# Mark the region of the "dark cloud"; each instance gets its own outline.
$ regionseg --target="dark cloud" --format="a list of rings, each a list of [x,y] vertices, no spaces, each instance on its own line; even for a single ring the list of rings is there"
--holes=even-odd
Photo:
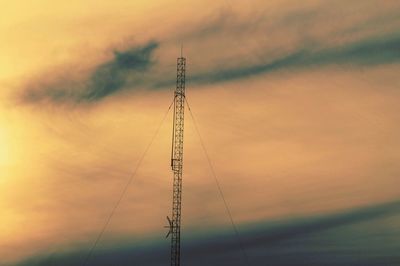
[[[262,74],[266,74],[281,70],[295,70],[313,67],[331,65],[339,65],[343,67],[365,66],[363,67],[385,64],[400,63],[400,36],[391,36],[374,39],[370,39],[335,47],[329,48],[310,46],[299,47],[296,51],[278,57],[270,61],[258,63],[252,65],[223,69],[216,69],[212,72],[189,75],[187,80],[195,84],[200,84],[221,82],[247,78],[252,76],[256,76]]]
[[[128,82],[134,86],[135,82],[140,83],[140,77],[135,79],[135,75],[142,73],[147,70],[152,65],[151,56],[153,52],[158,45],[156,42],[149,42],[146,46],[122,52],[115,52],[113,60],[104,64],[99,66],[90,78],[89,85],[87,89],[82,96],[82,99],[87,100],[97,100],[105,97],[120,90],[126,86]]]
[[[363,40],[345,45],[327,48],[307,44],[288,54],[283,54],[269,61],[256,63],[249,65],[241,65],[234,67],[218,68],[208,72],[196,73],[190,73],[187,77],[187,83],[195,85],[200,85],[217,83],[243,79],[260,75],[264,75],[282,70],[287,71],[294,71],[308,68],[335,65],[341,68],[368,67],[384,64],[389,64],[400,63],[400,35],[388,36]],[[155,84],[154,87],[159,88],[173,85],[174,80],[164,80]],[[268,57],[268,54],[263,54],[263,58]]]
[[[384,204],[350,211],[342,213],[325,216],[317,218],[308,219],[291,222],[285,225],[278,225],[275,229],[275,226],[265,231],[263,235],[256,236],[258,232],[254,236],[249,235],[247,243],[257,245],[261,242],[265,245],[274,245],[281,241],[298,238],[299,236],[316,233],[334,228],[377,219],[390,215],[396,214],[400,214],[400,201]]]
[[[386,242],[386,238],[382,238],[380,228],[384,228],[390,225],[390,217],[400,217],[400,202],[396,201],[379,205],[361,208],[334,214],[295,220],[290,220],[249,226],[241,230],[241,237],[248,256],[252,265],[361,265],[398,265],[400,261],[400,256],[397,251],[400,246],[399,242]],[[184,265],[245,265],[240,249],[235,237],[225,229],[210,237],[210,233],[197,235],[187,234],[183,238],[182,259]],[[167,264],[169,260],[168,240],[162,241],[162,235],[160,239],[137,245],[121,245],[97,251],[92,258],[89,265],[103,266],[108,265],[138,265],[159,266]],[[82,260],[87,250],[66,254],[54,254],[50,256],[34,258],[16,265],[23,266],[47,266],[54,265],[63,266],[82,265]],[[400,238],[400,234],[394,237]]]
[[[175,73],[163,71],[163,67],[171,63],[161,62],[153,67],[152,56],[156,48],[162,44],[164,49],[173,42],[174,46],[182,40],[188,48],[197,51],[189,53],[188,66],[193,62],[202,62],[207,68],[190,67],[187,77],[189,85],[203,85],[243,79],[272,73],[283,70],[293,72],[313,67],[330,66],[335,65],[341,68],[352,68],[368,67],[386,64],[398,64],[400,60],[400,33],[395,26],[398,22],[398,12],[387,10],[372,13],[365,18],[346,25],[340,24],[340,20],[347,18],[352,14],[343,13],[334,4],[322,4],[304,8],[295,8],[291,11],[273,16],[263,12],[247,19],[239,18],[233,13],[222,13],[202,24],[190,27],[187,31],[168,40],[160,40],[122,52],[115,52],[113,59],[96,67],[86,79],[78,82],[67,78],[55,77],[55,81],[49,84],[38,84],[24,88],[23,98],[25,102],[36,102],[46,100],[53,102],[66,102],[71,101],[75,103],[98,101],[124,89],[134,90],[139,88],[154,89],[170,88],[175,82]],[[245,55],[239,51],[250,42],[257,43],[256,47],[253,44]],[[349,5],[349,10],[360,9],[363,5]],[[322,23],[327,19],[336,22],[331,24]],[[159,53],[163,55],[166,50],[160,49]],[[371,24],[376,26],[371,33]],[[330,42],[330,38],[340,42]],[[325,30],[323,34],[315,33]]]
[[[74,80],[63,75],[57,76],[49,82],[34,82],[28,85],[24,90],[22,96],[24,102],[39,102],[43,101],[58,102],[67,102],[71,101],[76,103],[85,102],[97,101],[105,97],[120,91],[128,85],[132,87],[139,87],[143,82],[143,74],[153,65],[152,56],[154,51],[158,46],[157,42],[152,41],[141,47],[135,47],[125,51],[115,51],[113,59],[96,67],[86,80]]]

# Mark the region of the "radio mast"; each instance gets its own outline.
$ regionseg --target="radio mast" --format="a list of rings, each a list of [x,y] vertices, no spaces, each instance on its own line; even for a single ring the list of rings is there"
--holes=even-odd
[[[184,124],[185,85],[185,74],[186,58],[183,57],[181,51],[181,56],[177,60],[177,73],[176,88],[174,94],[174,115],[172,139],[171,162],[171,166],[173,173],[173,194],[172,215],[172,219],[167,217],[169,224],[169,230],[167,237],[171,234],[171,266],[180,266],[180,238],[181,216],[182,183],[183,157]]]

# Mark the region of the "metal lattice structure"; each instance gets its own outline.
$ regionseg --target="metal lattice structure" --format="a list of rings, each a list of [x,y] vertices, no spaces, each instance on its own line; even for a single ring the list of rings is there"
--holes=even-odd
[[[171,166],[174,175],[173,184],[173,193],[172,216],[171,220],[168,216],[169,230],[167,237],[171,234],[171,266],[180,266],[180,238],[181,216],[182,185],[183,155],[184,125],[185,86],[185,73],[186,59],[182,56],[177,59],[177,76],[176,87],[174,95],[174,115],[172,141]]]

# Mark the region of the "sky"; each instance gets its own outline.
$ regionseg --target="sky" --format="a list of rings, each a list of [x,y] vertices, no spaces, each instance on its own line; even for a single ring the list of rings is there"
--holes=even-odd
[[[187,60],[186,79],[186,97],[193,115],[186,108],[184,156],[182,236],[182,265],[400,265],[400,228],[400,142],[398,138],[400,131],[400,2],[395,0],[307,1],[274,0],[168,1],[85,0],[55,1],[5,1],[0,12],[0,201],[0,266],[82,265],[128,181],[134,177],[86,265],[166,265],[169,261],[169,239],[165,239],[166,216],[171,214],[172,174],[170,167],[172,112],[168,108],[173,98],[176,75],[176,59],[182,51]],[[224,197],[220,194],[196,130],[197,126]],[[224,198],[237,230],[236,234],[224,203]]]

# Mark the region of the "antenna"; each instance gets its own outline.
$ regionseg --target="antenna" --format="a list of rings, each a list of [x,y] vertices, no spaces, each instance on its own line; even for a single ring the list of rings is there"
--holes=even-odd
[[[172,215],[172,220],[167,215],[168,223],[167,228],[170,228],[167,237],[171,235],[171,266],[180,266],[180,237],[181,215],[182,184],[183,156],[184,121],[185,91],[185,73],[186,59],[182,55],[183,45],[181,45],[181,57],[177,58],[177,73],[176,88],[174,94],[174,115],[172,139],[171,160],[171,166],[173,173],[173,192]]]
[[[182,56],[180,56],[182,59],[183,55],[183,43],[181,43],[181,51],[180,55]]]

